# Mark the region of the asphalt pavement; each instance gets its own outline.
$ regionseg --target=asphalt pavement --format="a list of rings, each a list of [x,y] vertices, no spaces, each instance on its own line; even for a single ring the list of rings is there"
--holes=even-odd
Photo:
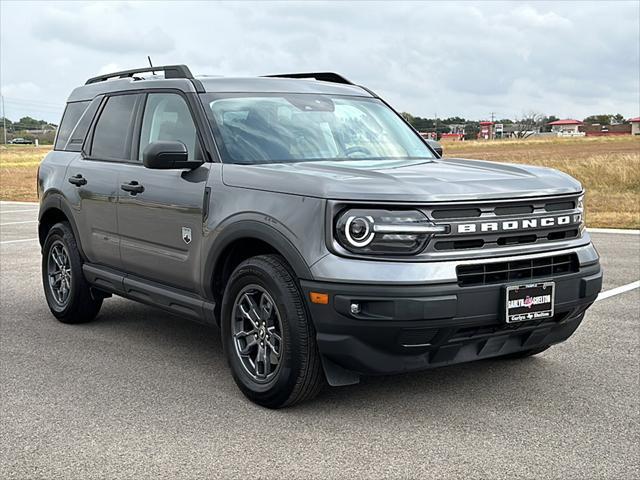
[[[366,379],[358,386],[327,389],[315,400],[280,412],[263,409],[246,400],[234,384],[223,357],[218,331],[143,305],[115,297],[106,301],[97,320],[89,324],[75,326],[58,323],[48,311],[41,286],[36,204],[0,203],[0,479],[65,478],[71,479],[110,478],[281,478],[474,478],[631,479],[640,477],[640,289],[636,288],[597,301],[574,336],[537,357],[516,361],[491,360],[392,377]],[[605,270],[604,290],[609,291],[640,280],[640,234],[592,233]]]

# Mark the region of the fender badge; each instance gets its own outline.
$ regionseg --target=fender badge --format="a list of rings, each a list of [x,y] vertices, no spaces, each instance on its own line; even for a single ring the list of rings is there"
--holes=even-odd
[[[192,235],[191,228],[186,227],[182,227],[182,238],[185,243],[186,244],[190,244],[190,243],[192,239]]]

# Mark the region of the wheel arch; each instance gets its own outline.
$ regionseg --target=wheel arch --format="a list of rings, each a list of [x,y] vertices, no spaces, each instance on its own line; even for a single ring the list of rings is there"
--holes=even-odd
[[[87,258],[86,257],[83,250],[80,236],[71,210],[64,200],[61,194],[56,192],[52,192],[41,200],[39,215],[38,232],[39,242],[42,248],[49,229],[57,222],[65,221],[69,223],[73,232],[77,246],[83,259]]]
[[[302,255],[286,236],[274,228],[254,220],[242,220],[225,227],[215,240],[214,245],[207,257],[204,270],[204,276],[206,295],[213,299],[220,300],[228,278],[237,265],[246,259],[261,254],[272,253],[281,255],[286,261],[298,279],[312,279],[310,270]]]

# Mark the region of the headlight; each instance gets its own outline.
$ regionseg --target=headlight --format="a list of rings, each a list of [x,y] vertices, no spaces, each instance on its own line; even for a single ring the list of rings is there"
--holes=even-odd
[[[339,215],[335,222],[336,239],[342,247],[353,253],[368,254],[414,254],[420,252],[434,233],[443,233],[447,230],[445,226],[437,226],[428,219],[422,212],[415,210],[354,209],[350,209]]]
[[[577,210],[579,211],[580,219],[580,229],[584,229],[586,225],[585,215],[584,202],[585,195],[584,194],[580,196],[579,195],[577,202]]]

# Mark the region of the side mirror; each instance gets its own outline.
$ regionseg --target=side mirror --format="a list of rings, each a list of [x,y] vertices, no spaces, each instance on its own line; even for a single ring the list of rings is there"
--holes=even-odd
[[[188,161],[188,149],[182,142],[176,141],[157,141],[149,144],[143,151],[143,163],[146,168],[155,169],[194,169],[201,165],[202,161]]]
[[[436,146],[434,146],[434,149],[439,156],[440,157],[442,158],[443,154],[443,148],[442,146],[438,141]]]
[[[443,148],[441,143],[435,140],[429,139],[428,138],[427,142],[432,149],[437,153],[440,158],[442,158],[443,154]]]

